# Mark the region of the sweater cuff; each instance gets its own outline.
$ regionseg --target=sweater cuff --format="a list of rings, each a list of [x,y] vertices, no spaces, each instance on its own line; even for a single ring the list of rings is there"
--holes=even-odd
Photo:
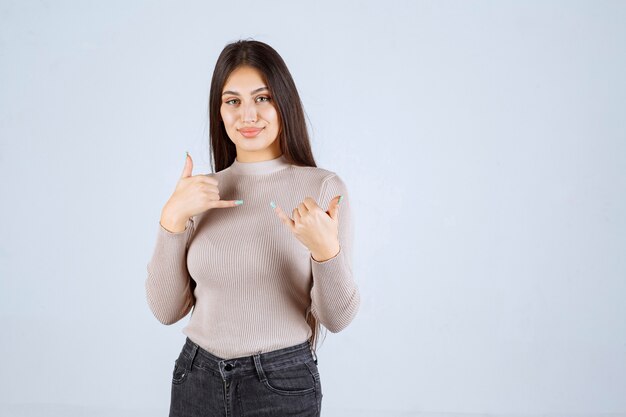
[[[185,229],[183,231],[177,232],[172,232],[168,230],[159,222],[159,234],[164,234],[174,236],[181,236],[188,232],[189,226],[190,228],[191,218],[187,220]]]
[[[173,254],[180,254],[186,247],[188,242],[191,225],[191,219],[187,221],[186,228],[180,232],[172,232],[163,227],[159,221],[156,243],[159,253],[166,253],[171,250]]]
[[[318,261],[314,258],[312,254],[310,254],[310,260],[318,264],[323,264],[332,260],[338,257],[340,257],[339,256],[341,252],[341,247],[339,251],[334,257],[333,255],[333,257],[323,261]]]
[[[345,284],[347,288],[352,287],[351,271],[346,262],[344,250],[340,247],[339,252],[334,257],[321,262],[316,260],[310,255],[312,271],[314,277],[334,277],[330,279],[336,283],[341,282]]]

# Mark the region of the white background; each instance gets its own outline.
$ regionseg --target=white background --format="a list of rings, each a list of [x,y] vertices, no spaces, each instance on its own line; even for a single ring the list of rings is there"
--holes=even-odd
[[[0,314],[1,342],[0,414],[4,416],[167,416],[171,373],[185,337],[181,332],[189,317],[165,327],[152,316],[145,299],[146,266],[153,249],[161,210],[182,172],[186,149],[194,156],[194,174],[209,172],[207,110],[210,79],[217,56],[227,43],[248,37],[268,43],[283,56],[300,90],[318,166],[338,172],[350,190],[355,219],[354,273],[363,298],[359,314],[348,328],[337,334],[328,333],[319,350],[324,416],[536,415],[540,416],[626,414],[626,1],[317,1],[158,2],[154,1],[1,1],[0,8]]]

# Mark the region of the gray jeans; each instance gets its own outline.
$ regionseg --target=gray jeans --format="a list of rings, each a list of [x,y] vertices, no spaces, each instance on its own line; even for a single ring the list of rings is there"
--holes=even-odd
[[[248,417],[259,416],[320,416],[321,409],[322,393],[319,371],[308,341],[300,344],[269,352],[226,360],[209,353],[187,337],[182,349],[175,362],[172,375],[171,398],[169,417],[244,416]]]

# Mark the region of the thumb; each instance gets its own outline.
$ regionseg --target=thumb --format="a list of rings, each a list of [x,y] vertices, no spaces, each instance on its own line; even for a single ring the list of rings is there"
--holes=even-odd
[[[183,178],[190,177],[192,173],[193,167],[193,162],[191,157],[187,151],[186,154],[185,164],[181,177]]]
[[[327,212],[332,219],[334,220],[338,220],[339,206],[339,204],[343,198],[343,197],[344,196],[340,195],[332,199],[329,205]]]

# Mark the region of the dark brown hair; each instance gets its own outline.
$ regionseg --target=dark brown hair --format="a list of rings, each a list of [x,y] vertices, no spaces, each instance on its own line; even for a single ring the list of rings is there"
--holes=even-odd
[[[234,162],[236,155],[236,149],[234,143],[229,139],[220,115],[221,97],[225,82],[234,70],[242,66],[249,66],[258,70],[272,94],[274,104],[277,110],[280,126],[277,139],[280,144],[281,151],[288,162],[295,165],[317,167],[312,153],[302,104],[293,79],[284,61],[275,49],[265,43],[254,40],[239,40],[225,46],[218,58],[214,70],[211,82],[209,104],[209,126],[211,161],[213,171],[218,172],[228,167]]]
[[[239,40],[225,46],[217,60],[211,82],[208,113],[209,113],[211,165],[213,172],[218,172],[228,167],[234,162],[236,155],[236,147],[227,134],[220,113],[224,85],[230,74],[236,69],[242,66],[249,66],[258,70],[272,94],[274,104],[277,110],[280,126],[277,139],[285,159],[292,165],[317,167],[312,153],[302,104],[293,79],[284,61],[277,51],[265,43],[254,40]],[[306,316],[307,323],[312,330],[312,335],[309,340],[314,351],[317,347],[318,336],[321,332],[321,324],[308,308]]]

